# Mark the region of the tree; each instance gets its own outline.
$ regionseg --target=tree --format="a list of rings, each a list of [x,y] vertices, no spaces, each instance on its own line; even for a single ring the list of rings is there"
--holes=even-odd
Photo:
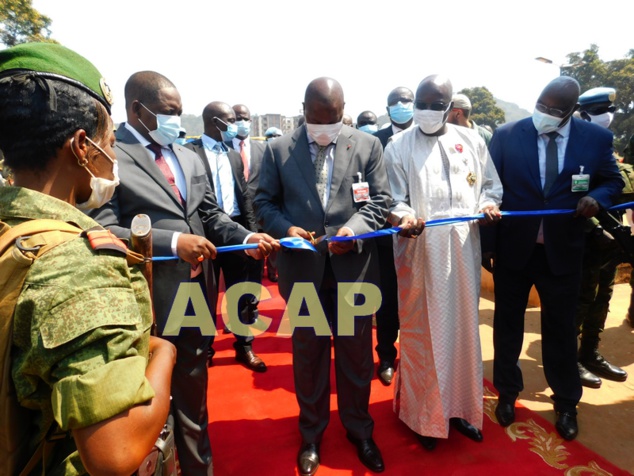
[[[489,125],[494,131],[498,125],[505,123],[505,114],[503,110],[497,106],[496,101],[491,92],[485,87],[464,88],[459,93],[464,94],[471,100],[472,107],[470,119],[481,126]]]
[[[599,47],[593,43],[590,48],[581,53],[577,52],[567,55],[569,64],[561,67],[561,74],[575,78],[580,83],[582,93],[594,87],[606,86],[616,88],[616,99],[614,103],[616,111],[610,130],[614,133],[614,140],[615,150],[622,154],[623,150],[634,132],[634,49],[630,50],[625,58],[609,61],[602,61],[599,56]]]
[[[0,3],[0,42],[9,47],[22,43],[29,42],[49,42],[58,43],[50,38],[51,32],[49,28],[52,20],[48,17],[41,14],[32,7],[32,0],[3,0]]]

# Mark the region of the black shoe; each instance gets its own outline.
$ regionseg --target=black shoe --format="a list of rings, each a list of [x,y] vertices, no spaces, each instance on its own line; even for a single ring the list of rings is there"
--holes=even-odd
[[[319,456],[319,445],[314,443],[304,443],[300,448],[297,458],[297,463],[300,476],[313,476],[316,472],[319,466],[320,461]]]
[[[379,473],[385,471],[384,463],[380,452],[372,438],[364,439],[357,439],[347,432],[347,438],[356,446],[359,458],[362,463],[373,472]]]
[[[625,381],[628,375],[626,371],[610,363],[595,349],[590,355],[584,356],[579,359],[585,368],[596,375],[611,380],[621,382]]]
[[[594,388],[596,389],[600,388],[602,383],[601,379],[588,370],[578,361],[578,368],[579,374],[581,381],[582,386],[590,388]]]
[[[270,281],[276,283],[274,282],[278,282],[278,278],[276,273],[268,273],[267,276],[269,280]]]
[[[381,360],[377,369],[377,374],[378,378],[384,386],[388,386],[391,384],[394,376],[394,364],[391,362],[385,360]]]
[[[212,348],[208,348],[207,359],[207,367],[212,367],[213,365],[213,357],[215,353],[215,352]]]
[[[424,436],[417,433],[415,433],[415,435],[417,439],[424,448],[429,451],[433,451],[435,448],[437,444],[437,438],[433,437]]]
[[[452,427],[465,436],[477,442],[482,442],[483,438],[481,431],[472,425],[466,420],[461,418],[450,418],[450,423]]]
[[[247,368],[256,372],[266,372],[267,368],[265,364],[261,358],[255,354],[252,350],[244,351],[240,351],[236,350],[235,359],[239,362],[246,366]]]
[[[495,414],[499,424],[503,427],[507,427],[515,421],[514,403],[515,402],[511,403],[500,401],[499,400],[495,410]]]
[[[576,415],[566,412],[559,412],[557,416],[556,428],[558,432],[565,440],[569,441],[573,440],[577,437],[578,433],[578,427]]]

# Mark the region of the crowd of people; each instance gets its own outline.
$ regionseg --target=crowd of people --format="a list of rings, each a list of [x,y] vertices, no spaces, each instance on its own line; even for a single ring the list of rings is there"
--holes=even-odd
[[[568,441],[578,436],[577,409],[583,385],[598,388],[602,378],[624,381],[628,376],[597,351],[609,300],[591,279],[584,246],[592,218],[615,203],[624,186],[605,119],[614,99],[611,91],[593,91],[581,96],[578,82],[569,77],[558,77],[544,87],[531,117],[500,126],[493,134],[470,119],[472,105],[467,95],[455,94],[449,77],[429,75],[414,90],[398,86],[387,95],[388,127],[379,129],[374,112],[362,111],[355,124],[345,114],[344,90],[334,78],[320,77],[310,82],[305,89],[303,123],[290,134],[267,130],[267,143],[250,138],[251,114],[247,105],[210,101],[202,112],[205,133],[195,141],[184,143],[180,119],[183,107],[177,87],[159,72],[139,71],[129,77],[124,92],[127,119],[113,132],[110,89],[91,62],[60,45],[34,42],[0,51],[0,147],[13,174],[13,186],[0,187],[0,236],[26,222],[49,219],[47,233],[63,222],[78,229],[70,241],[25,248],[18,234],[9,245],[14,255],[30,260],[23,288],[15,290],[9,371],[19,407],[28,409],[33,427],[10,471],[45,471],[51,474],[133,474],[150,451],[166,422],[173,428],[182,475],[213,475],[212,453],[208,435],[207,392],[208,368],[213,366],[213,337],[193,325],[171,332],[177,302],[202,303],[215,324],[220,272],[227,288],[245,282],[261,283],[265,267],[287,302],[298,283],[312,291],[297,307],[297,318],[323,316],[328,333],[310,319],[292,329],[293,376],[299,411],[298,473],[313,476],[320,466],[320,446],[329,422],[331,351],[333,345],[339,416],[358,458],[373,473],[387,469],[373,437],[374,421],[370,413],[370,384],[375,373],[383,385],[394,385],[394,411],[429,452],[454,429],[476,442],[483,441],[483,368],[478,327],[481,266],[493,273],[495,285],[494,340],[494,385],[500,394],[495,414],[502,427],[515,421],[515,403],[524,387],[519,362],[529,290],[534,284],[540,297],[544,373],[552,392],[557,432]],[[134,218],[141,213],[152,219],[152,254],[167,259],[153,262],[150,288],[133,263],[135,254],[127,249]],[[234,331],[235,361],[255,372],[267,372],[253,335],[236,331],[228,320],[227,331]],[[231,310],[245,329],[258,321],[258,293],[244,293]],[[381,289],[382,306],[369,309],[352,283]],[[281,238],[310,241],[316,252],[280,247]],[[376,316],[378,368],[373,364],[372,333]],[[220,245],[249,245],[234,253],[217,253]],[[598,317],[586,316],[583,311],[600,298]],[[574,209],[569,215],[540,215],[539,211]],[[602,281],[611,289],[615,267],[610,267]],[[425,227],[435,220],[450,220],[443,226]],[[53,449],[41,450],[57,434]],[[157,336],[149,335],[155,320]]]

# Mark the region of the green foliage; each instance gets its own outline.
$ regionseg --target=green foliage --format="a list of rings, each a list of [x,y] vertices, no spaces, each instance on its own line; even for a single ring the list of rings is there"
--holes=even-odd
[[[581,53],[577,52],[567,55],[569,64],[561,67],[561,74],[573,77],[580,83],[582,92],[595,87],[612,87],[616,89],[616,98],[615,102],[616,112],[610,129],[614,134],[614,145],[617,152],[622,153],[634,131],[634,49],[630,50],[625,58],[611,61],[602,61],[599,56],[599,47],[593,43],[590,48]]]
[[[503,110],[497,106],[496,101],[491,92],[485,87],[464,88],[459,93],[465,94],[470,100],[472,105],[472,109],[470,117],[475,123],[481,126],[488,125],[494,130],[500,125],[505,123],[505,114]]]
[[[3,0],[0,3],[0,42],[8,47],[27,42],[49,42],[58,43],[50,37],[51,32],[49,28],[52,20],[48,17],[41,14],[32,7],[32,0]]]

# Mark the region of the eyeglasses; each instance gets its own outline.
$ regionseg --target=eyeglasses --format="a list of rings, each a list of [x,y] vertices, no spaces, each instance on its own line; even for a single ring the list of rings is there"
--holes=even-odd
[[[558,118],[562,118],[570,111],[566,110],[563,110],[555,108],[550,108],[541,103],[537,102],[539,103],[536,103],[535,108],[540,112],[544,114],[547,114]]]
[[[610,112],[610,113],[614,113],[616,109],[617,108],[613,105],[611,106],[600,105],[596,106],[591,106],[587,108],[584,108],[584,111],[593,116],[604,114]]]
[[[415,104],[415,108],[421,110],[429,109],[433,111],[447,111],[449,105],[442,102],[438,102],[428,103],[416,101]]]

